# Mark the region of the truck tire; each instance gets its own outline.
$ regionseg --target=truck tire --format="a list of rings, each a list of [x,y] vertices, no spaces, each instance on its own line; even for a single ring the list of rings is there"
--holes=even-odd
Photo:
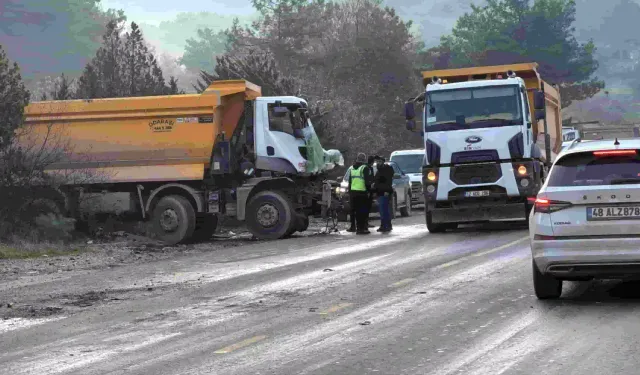
[[[537,299],[555,299],[559,298],[562,292],[562,287],[563,281],[556,278],[550,275],[545,275],[541,273],[536,264],[534,260],[532,260],[532,268],[534,289]]]
[[[426,209],[425,210],[425,216],[427,229],[428,229],[430,233],[440,233],[445,232],[446,228],[447,228],[447,224],[436,224],[432,222],[432,215],[430,211]]]
[[[246,223],[249,230],[256,238],[269,240],[283,238],[295,232],[295,212],[290,201],[282,192],[274,191],[263,191],[255,195],[250,201],[247,207],[246,216]]]
[[[302,215],[300,218],[299,226],[298,230],[299,232],[303,232],[307,230],[309,226],[310,221],[309,220],[309,216],[305,215]]]
[[[194,232],[196,225],[196,216],[194,207],[186,198],[178,195],[172,195],[161,198],[155,207],[152,214],[152,222],[154,231],[159,240],[169,245],[173,245],[185,242],[191,238]]]
[[[411,195],[405,193],[405,206],[399,210],[402,217],[408,217],[411,215],[412,207]]]

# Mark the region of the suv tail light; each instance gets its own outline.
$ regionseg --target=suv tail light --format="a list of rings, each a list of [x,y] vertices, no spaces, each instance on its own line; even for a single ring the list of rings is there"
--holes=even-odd
[[[570,202],[549,200],[541,198],[537,198],[534,203],[534,212],[541,213],[552,213],[569,207],[572,205]]]

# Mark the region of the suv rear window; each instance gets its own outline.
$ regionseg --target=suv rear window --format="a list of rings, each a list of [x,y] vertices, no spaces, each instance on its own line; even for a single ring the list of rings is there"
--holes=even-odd
[[[549,176],[548,186],[562,187],[563,186],[580,186],[603,185],[630,183],[640,183],[640,159],[637,155],[633,156],[595,156],[593,152],[585,152],[563,156],[555,165]]]

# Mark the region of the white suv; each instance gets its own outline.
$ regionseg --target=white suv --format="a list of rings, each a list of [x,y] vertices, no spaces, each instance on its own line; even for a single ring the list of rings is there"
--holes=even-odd
[[[595,278],[620,279],[640,276],[640,140],[616,140],[599,141],[575,141],[558,156],[550,171],[547,179],[537,197],[529,219],[534,289],[538,299],[558,298],[561,294],[563,280],[587,280]]]

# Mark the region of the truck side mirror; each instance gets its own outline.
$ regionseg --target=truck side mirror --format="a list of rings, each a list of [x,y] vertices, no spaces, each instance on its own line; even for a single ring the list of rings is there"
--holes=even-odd
[[[415,110],[414,103],[412,102],[406,102],[404,108],[404,115],[406,119],[407,120],[411,120],[415,118]]]
[[[545,105],[545,99],[544,92],[540,91],[541,90],[536,90],[534,93],[534,109],[539,110],[544,110],[546,106]]]
[[[539,120],[543,120],[545,117],[545,111],[540,109],[536,109],[535,112],[535,117],[536,121]]]

